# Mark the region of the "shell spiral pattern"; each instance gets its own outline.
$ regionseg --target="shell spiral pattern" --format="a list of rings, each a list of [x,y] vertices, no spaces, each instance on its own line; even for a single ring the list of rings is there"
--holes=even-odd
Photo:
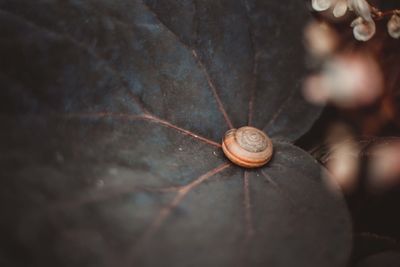
[[[266,149],[267,145],[267,136],[261,131],[257,129],[248,127],[243,127],[239,129],[238,129],[236,133],[236,139],[239,145],[246,150],[252,152],[260,152]]]
[[[236,129],[232,129],[227,131],[222,141],[222,149],[227,158],[237,165],[247,168],[255,168],[263,166],[271,159],[273,151],[273,145],[269,137],[262,131],[256,128],[247,126]]]

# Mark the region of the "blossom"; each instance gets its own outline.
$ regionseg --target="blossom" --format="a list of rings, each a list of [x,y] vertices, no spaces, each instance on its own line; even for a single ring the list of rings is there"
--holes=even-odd
[[[323,11],[329,9],[331,7],[332,3],[333,0],[312,0],[312,6],[314,10],[319,11]]]
[[[371,13],[371,8],[367,1],[365,0],[348,0],[348,5],[350,10],[355,11],[353,12],[359,16],[360,17],[364,19],[362,20],[369,21],[373,21]]]
[[[353,27],[353,34],[356,39],[360,41],[367,41],[372,38],[376,31],[375,21],[371,20],[366,20],[362,17],[358,17],[351,23],[351,27]]]
[[[340,17],[344,15],[346,13],[348,5],[348,0],[312,0],[312,6],[314,10],[319,11],[323,11],[327,10],[332,7],[334,7],[333,9],[333,13],[335,17]]]
[[[339,55],[326,62],[321,73],[310,77],[306,80],[304,88],[304,95],[309,101],[318,104],[329,102],[341,107],[348,108],[370,105],[382,94],[383,88],[383,78],[381,70],[375,59],[366,54],[346,54],[344,55]]]
[[[396,14],[394,14],[389,21],[387,25],[388,31],[390,36],[396,39],[400,38],[400,16]]]
[[[336,1],[336,4],[333,10],[333,13],[335,17],[340,17],[344,16],[347,11],[348,7],[348,1],[346,0],[340,0]]]
[[[371,8],[366,0],[349,0],[348,4],[350,9],[354,11],[358,16],[351,24],[351,27],[353,27],[353,33],[355,38],[360,41],[366,41],[372,38],[376,30],[376,26],[371,14]]]
[[[366,41],[372,38],[376,30],[376,26],[371,12],[372,8],[369,3],[365,0],[312,0],[312,6],[315,10],[319,11],[323,11],[333,7],[333,15],[336,17],[341,17],[349,10],[353,11],[358,17],[351,23],[351,27],[353,27],[353,33],[355,38],[360,41]],[[390,23],[390,28],[389,30],[392,36],[400,36],[400,30],[396,30],[400,27],[400,22],[397,22],[400,18],[397,20],[398,16],[392,18]]]

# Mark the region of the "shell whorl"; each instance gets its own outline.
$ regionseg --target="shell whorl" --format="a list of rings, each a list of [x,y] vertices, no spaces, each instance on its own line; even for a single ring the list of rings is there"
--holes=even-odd
[[[235,138],[239,145],[244,149],[250,152],[260,152],[266,149],[268,144],[267,143],[268,137],[261,131],[255,128],[251,127],[242,127],[236,131]]]
[[[273,146],[271,141],[269,137],[262,131],[253,127],[246,126],[238,129],[232,129],[227,131],[222,141],[222,148],[225,155],[234,163],[240,166],[248,168],[254,168],[262,166],[268,162],[271,159],[273,151]]]

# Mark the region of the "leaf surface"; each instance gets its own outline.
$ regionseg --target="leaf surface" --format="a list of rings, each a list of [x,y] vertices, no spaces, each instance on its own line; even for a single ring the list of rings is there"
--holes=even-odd
[[[109,1],[0,0],[0,83],[2,88],[0,109],[1,189],[3,224],[0,231],[4,235],[2,257],[8,266],[194,266],[345,266],[351,245],[349,215],[340,194],[321,177],[321,168],[308,154],[290,144],[307,130],[319,114],[319,110],[306,104],[298,91],[305,71],[300,29],[309,16],[300,1],[289,1],[287,5],[264,1],[154,1],[123,0]],[[234,166],[223,156],[219,143],[226,130],[249,124],[264,129],[273,139],[275,150],[273,161],[264,168],[250,171]]]

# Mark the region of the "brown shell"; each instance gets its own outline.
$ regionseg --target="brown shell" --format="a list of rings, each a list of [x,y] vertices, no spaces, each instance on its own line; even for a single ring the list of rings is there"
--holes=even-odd
[[[264,165],[271,159],[273,151],[273,146],[271,141],[269,137],[262,131],[256,128],[248,126],[237,129],[232,129],[226,132],[222,142],[222,148],[226,156],[234,163],[240,166],[247,168],[253,168],[260,167]]]

